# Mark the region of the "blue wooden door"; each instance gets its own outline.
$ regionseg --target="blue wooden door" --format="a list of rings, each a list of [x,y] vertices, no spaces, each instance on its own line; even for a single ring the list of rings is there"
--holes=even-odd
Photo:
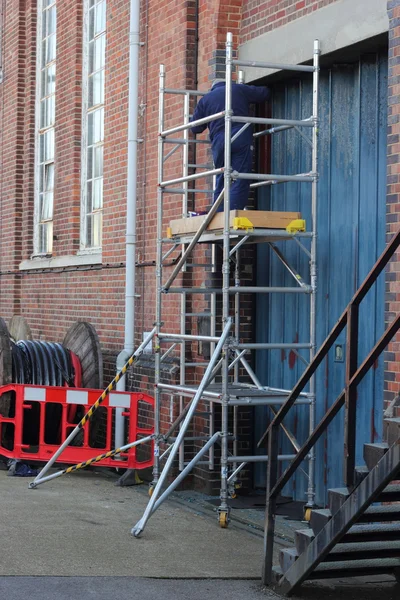
[[[357,63],[337,65],[321,71],[320,104],[318,231],[317,348],[321,344],[383,249],[385,238],[386,190],[387,52],[364,55]],[[257,300],[257,341],[309,341],[309,303],[307,298],[292,294],[259,296]],[[380,439],[383,403],[383,356],[359,388],[358,399],[358,460],[362,464],[362,442]],[[316,473],[317,503],[325,502],[325,490],[342,484],[341,459],[343,448],[343,419],[341,414],[331,425],[327,434],[316,447]],[[294,130],[273,135],[271,154],[272,160],[271,172],[289,174],[311,171],[309,144]],[[290,389],[304,369],[304,365],[295,354],[281,351],[260,351],[256,361],[257,374],[265,385]],[[345,359],[345,332],[317,374],[317,422],[321,418],[343,388],[346,362],[340,359],[341,350]],[[273,91],[273,116],[287,118],[305,118],[311,115],[312,90],[310,81],[304,79],[277,84]],[[384,328],[384,283],[382,278],[363,303],[360,316],[359,361],[364,358]],[[306,184],[289,183],[259,190],[259,208],[278,210],[300,210],[304,218],[310,221],[310,187]],[[291,285],[290,276],[266,247],[259,247],[257,269],[258,285]],[[286,421],[300,442],[306,439],[308,431],[308,412],[306,407],[296,407]],[[307,258],[294,242],[286,242],[279,247],[309,282]],[[307,487],[306,472],[300,471],[284,492],[299,500],[304,500]],[[268,421],[268,408],[256,408],[256,435],[257,439]],[[265,486],[265,465],[257,465],[255,472],[255,486]],[[291,446],[282,435],[281,446],[282,454],[291,453]]]

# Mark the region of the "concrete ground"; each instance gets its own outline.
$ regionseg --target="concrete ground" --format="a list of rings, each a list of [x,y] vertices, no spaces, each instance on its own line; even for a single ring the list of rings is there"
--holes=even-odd
[[[142,515],[148,499],[145,486],[125,488],[115,487],[116,475],[102,470],[76,473],[42,485],[33,491],[28,489],[29,478],[8,477],[5,471],[0,472],[0,599],[15,600],[76,600],[83,598],[131,600],[133,596],[146,600],[178,600],[182,599],[201,600],[205,598],[259,600],[267,598],[276,599],[281,597],[271,590],[262,589],[259,580],[261,570],[262,544],[261,521],[246,521],[243,511],[225,531],[217,526],[215,508],[201,501],[199,495],[177,494],[153,515],[140,539],[132,538],[130,529]],[[380,577],[364,586],[364,581],[338,581],[321,584],[314,583],[302,588],[300,597],[309,600],[356,600],[399,600],[400,588],[388,577]],[[290,528],[285,527],[282,537],[290,536]]]
[[[0,575],[25,576],[128,576],[169,578],[214,577],[259,578],[261,570],[262,538],[257,534],[253,534],[238,524],[223,530],[208,516],[182,505],[167,502],[153,515],[139,540],[130,535],[131,528],[143,514],[148,498],[144,488],[115,486],[116,476],[101,470],[97,472],[80,472],[46,483],[33,490],[28,489],[29,478],[8,477],[4,471],[0,472],[0,511],[1,527],[0,550]]]

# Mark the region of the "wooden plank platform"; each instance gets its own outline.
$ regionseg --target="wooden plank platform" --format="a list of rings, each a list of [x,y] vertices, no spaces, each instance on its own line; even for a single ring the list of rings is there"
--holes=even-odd
[[[285,229],[293,221],[301,218],[301,214],[297,212],[263,211],[252,210],[230,210],[230,227],[234,228],[234,220],[238,218],[246,218],[251,222],[254,228],[269,229]],[[201,215],[196,217],[178,219],[170,221],[170,232],[171,236],[194,233],[197,231],[204,220],[205,215]],[[223,230],[224,224],[224,213],[220,212],[215,215],[206,231],[214,231]]]

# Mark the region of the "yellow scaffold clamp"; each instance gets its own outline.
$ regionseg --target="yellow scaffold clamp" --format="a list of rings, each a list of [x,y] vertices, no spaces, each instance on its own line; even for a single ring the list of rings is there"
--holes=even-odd
[[[173,237],[172,234],[172,232],[171,227],[167,227],[167,238],[170,239]]]
[[[287,227],[286,226],[286,231],[289,233],[304,232],[306,231],[306,221],[302,219],[296,219],[292,221],[291,221]]]
[[[233,220],[233,229],[236,230],[241,229],[249,231],[253,231],[254,227],[251,221],[246,217],[235,217]]]

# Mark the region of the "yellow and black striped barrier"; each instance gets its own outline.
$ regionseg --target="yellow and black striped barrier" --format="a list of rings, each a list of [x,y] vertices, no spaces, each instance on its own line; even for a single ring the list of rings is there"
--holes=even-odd
[[[156,327],[154,327],[152,331],[146,339],[142,342],[138,348],[130,357],[122,368],[96,401],[90,408],[78,424],[46,464],[33,481],[29,485],[30,488],[35,488],[38,484],[43,482],[44,476],[50,468],[56,461],[68,445],[69,445],[79,432],[91,418],[98,408],[120,380],[126,373],[127,369],[142,355],[144,349],[154,336],[156,332]],[[48,480],[47,476],[44,480]]]
[[[45,477],[42,477],[36,481],[36,480],[29,485],[31,489],[47,481],[52,480],[61,476],[67,474],[83,469],[102,460],[109,458],[122,453],[133,447],[150,441],[154,439],[156,435],[152,434],[141,439],[97,456],[75,465],[59,471]]]

